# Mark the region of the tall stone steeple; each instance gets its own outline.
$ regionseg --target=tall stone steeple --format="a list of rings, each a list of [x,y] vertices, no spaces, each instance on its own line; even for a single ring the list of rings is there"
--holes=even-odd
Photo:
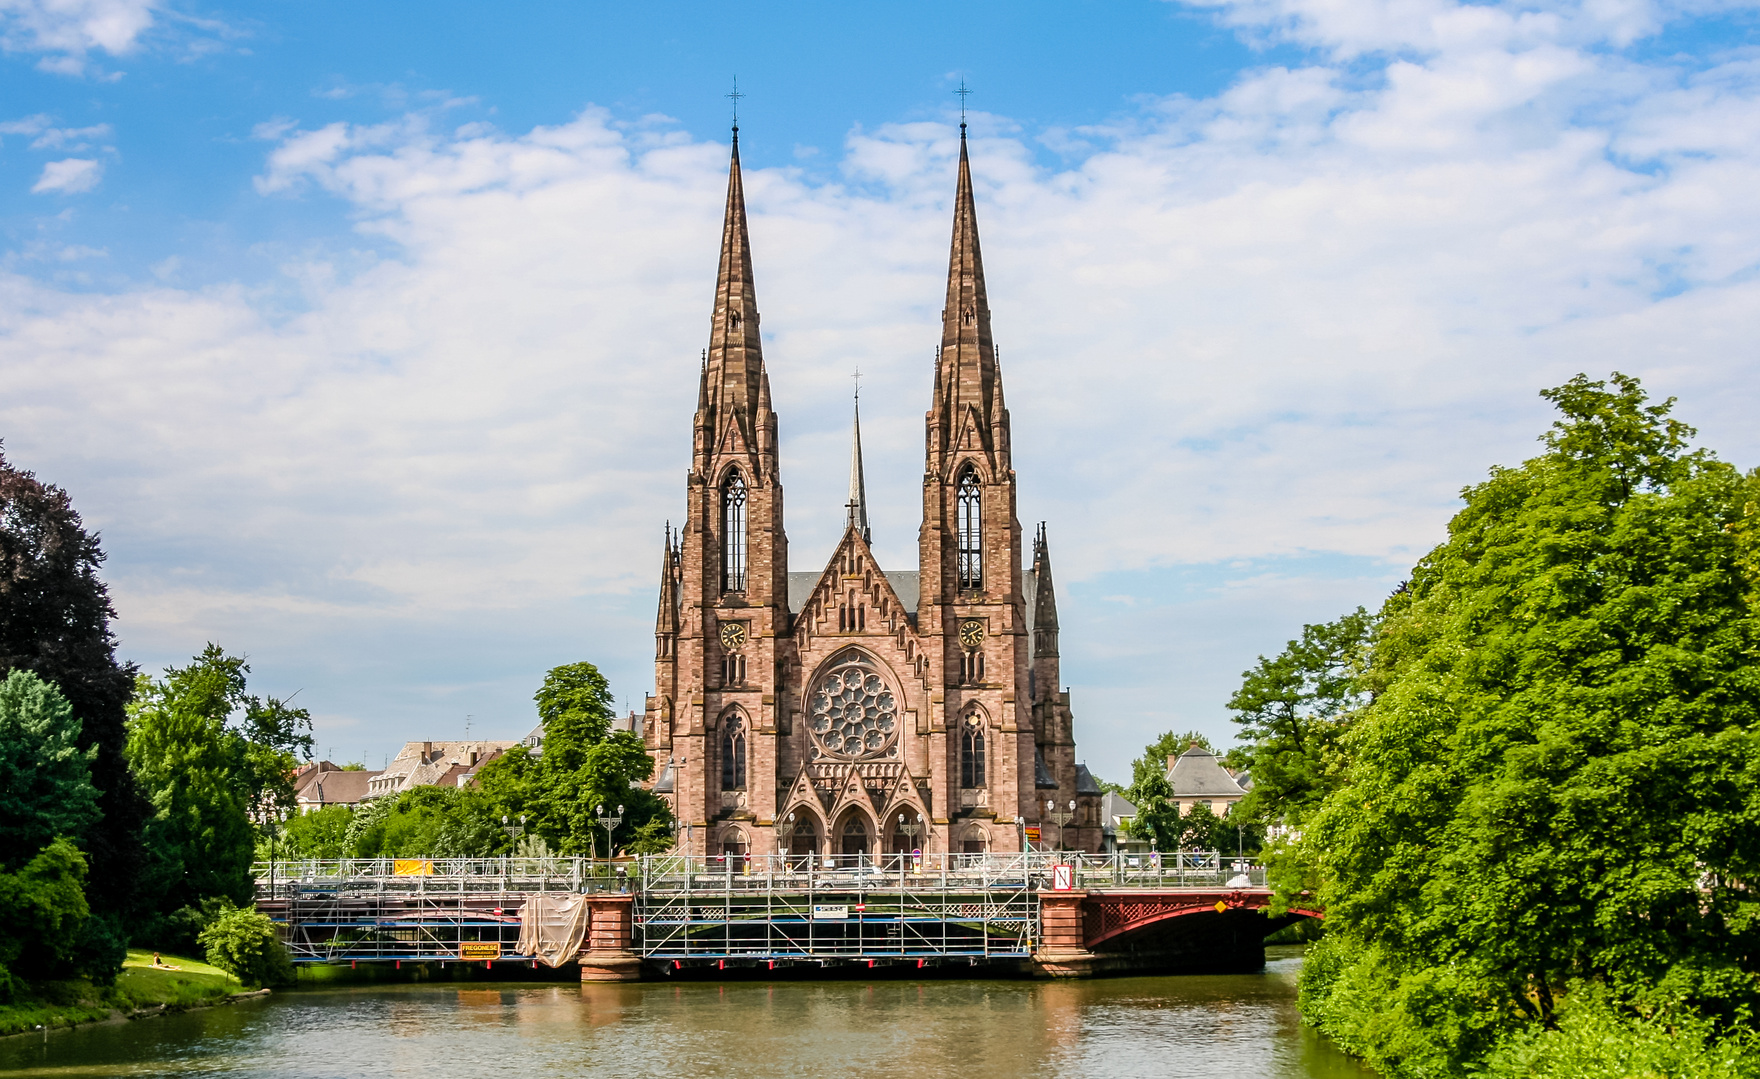
[[[871,542],[871,535],[866,507],[865,487],[859,419],[859,392],[855,404],[852,431],[852,452],[848,507],[848,526],[857,530],[865,542]]]
[[[767,373],[764,367],[738,141],[735,127],[710,342],[702,369],[697,422],[696,452],[699,460],[718,453],[747,456],[754,471],[773,477],[777,468],[775,427]]]
[[[950,783],[964,778],[961,755],[978,730],[984,736],[992,782],[986,811],[1010,820],[1037,821],[1039,812],[1035,778],[1037,754],[1030,706],[1031,660],[1023,601],[1022,531],[1016,516],[1016,480],[1009,453],[1009,421],[1003,398],[984,277],[966,129],[962,123],[948,274],[932,401],[926,418],[923,526],[919,535],[920,595],[917,625],[943,690],[931,723]],[[952,785],[940,797],[966,797]]]
[[[965,126],[962,122],[949,269],[929,435],[931,459],[944,462],[960,452],[976,451],[985,455],[994,471],[1007,469],[1009,437],[986,292]]]
[[[677,763],[673,809],[681,821],[700,829],[724,809],[719,759],[725,730],[739,730],[751,769],[774,768],[777,724],[789,699],[777,691],[778,637],[786,642],[790,621],[787,599],[787,546],[778,455],[778,427],[762,352],[751,247],[736,126],[734,133],[710,335],[701,363],[691,468],[687,481],[688,520],[677,536],[677,602],[676,661],[661,665],[647,730],[649,750]],[[775,792],[753,785],[743,811],[769,813]],[[656,635],[664,636],[665,598]]]

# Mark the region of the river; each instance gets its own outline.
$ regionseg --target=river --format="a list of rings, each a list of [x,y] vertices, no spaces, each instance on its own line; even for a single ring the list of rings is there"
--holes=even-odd
[[[494,1076],[680,1077],[719,1076],[955,1077],[961,1079],[1044,1077],[1189,1077],[1207,1079],[1371,1079],[1373,1075],[1298,1022],[1294,1001],[1300,949],[1272,947],[1263,973],[1043,982],[986,980],[579,984],[556,983],[399,985],[282,992],[263,1000],[126,1023],[105,1024],[0,1041],[0,1073],[39,1076],[246,1076],[265,1079],[384,1077],[431,1079]]]

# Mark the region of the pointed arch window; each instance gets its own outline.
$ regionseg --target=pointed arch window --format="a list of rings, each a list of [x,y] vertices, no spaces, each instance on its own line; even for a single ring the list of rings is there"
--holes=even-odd
[[[960,744],[960,767],[961,787],[965,789],[980,789],[986,787],[986,740],[982,724],[978,717],[967,717],[963,726]]]
[[[977,471],[973,466],[967,465],[960,475],[957,486],[957,538],[959,587],[963,590],[978,590],[983,585],[982,549],[982,526],[981,487]]]
[[[742,592],[746,590],[747,572],[747,486],[740,472],[736,470],[729,474],[722,491],[723,559],[723,590],[727,592]]]
[[[742,717],[736,714],[728,716],[723,725],[721,744],[722,789],[731,791],[745,790],[747,783],[746,748],[745,726]]]

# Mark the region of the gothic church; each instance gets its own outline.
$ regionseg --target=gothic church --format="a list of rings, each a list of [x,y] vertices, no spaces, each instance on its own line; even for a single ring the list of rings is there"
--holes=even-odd
[[[1024,567],[1009,419],[991,331],[965,132],[962,126],[946,303],[927,428],[918,568],[880,569],[870,549],[857,416],[846,531],[821,572],[789,572],[777,419],[763,359],[738,149],[735,133],[711,336],[701,374],[684,526],[665,542],[656,633],[656,689],[646,703],[643,732],[656,766],[656,787],[680,820],[679,848],[693,854],[873,855],[883,852],[1014,852],[1023,848],[1100,849],[1099,788],[1076,757],[1069,694],[1060,691],[1057,612],[1046,535],[1041,525]]]

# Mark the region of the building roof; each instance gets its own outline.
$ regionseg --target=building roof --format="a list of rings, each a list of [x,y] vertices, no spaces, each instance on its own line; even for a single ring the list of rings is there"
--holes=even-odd
[[[344,770],[326,762],[321,762],[318,768],[300,775],[295,800],[302,804],[318,805],[341,804],[357,804],[367,797],[370,782],[380,771],[356,770]]]
[[[369,788],[373,796],[395,793],[414,787],[438,783],[456,764],[473,769],[491,756],[506,750],[517,743],[510,741],[487,740],[453,741],[409,741],[383,772],[374,774],[376,778]]]
[[[1170,759],[1168,777],[1175,798],[1231,797],[1239,798],[1246,792],[1221,766],[1213,753],[1195,745],[1178,757]]]
[[[920,570],[881,570],[909,616],[914,617],[918,608],[920,597]],[[798,614],[812,595],[822,576],[823,572],[789,572],[788,577],[788,604],[791,614]]]
[[[1078,763],[1076,767],[1076,793],[1097,795],[1103,792],[1086,765]]]
[[[1138,812],[1138,807],[1121,795],[1109,792],[1102,797],[1101,808],[1102,819],[1109,825],[1115,823],[1121,818],[1127,818],[1134,817]]]

